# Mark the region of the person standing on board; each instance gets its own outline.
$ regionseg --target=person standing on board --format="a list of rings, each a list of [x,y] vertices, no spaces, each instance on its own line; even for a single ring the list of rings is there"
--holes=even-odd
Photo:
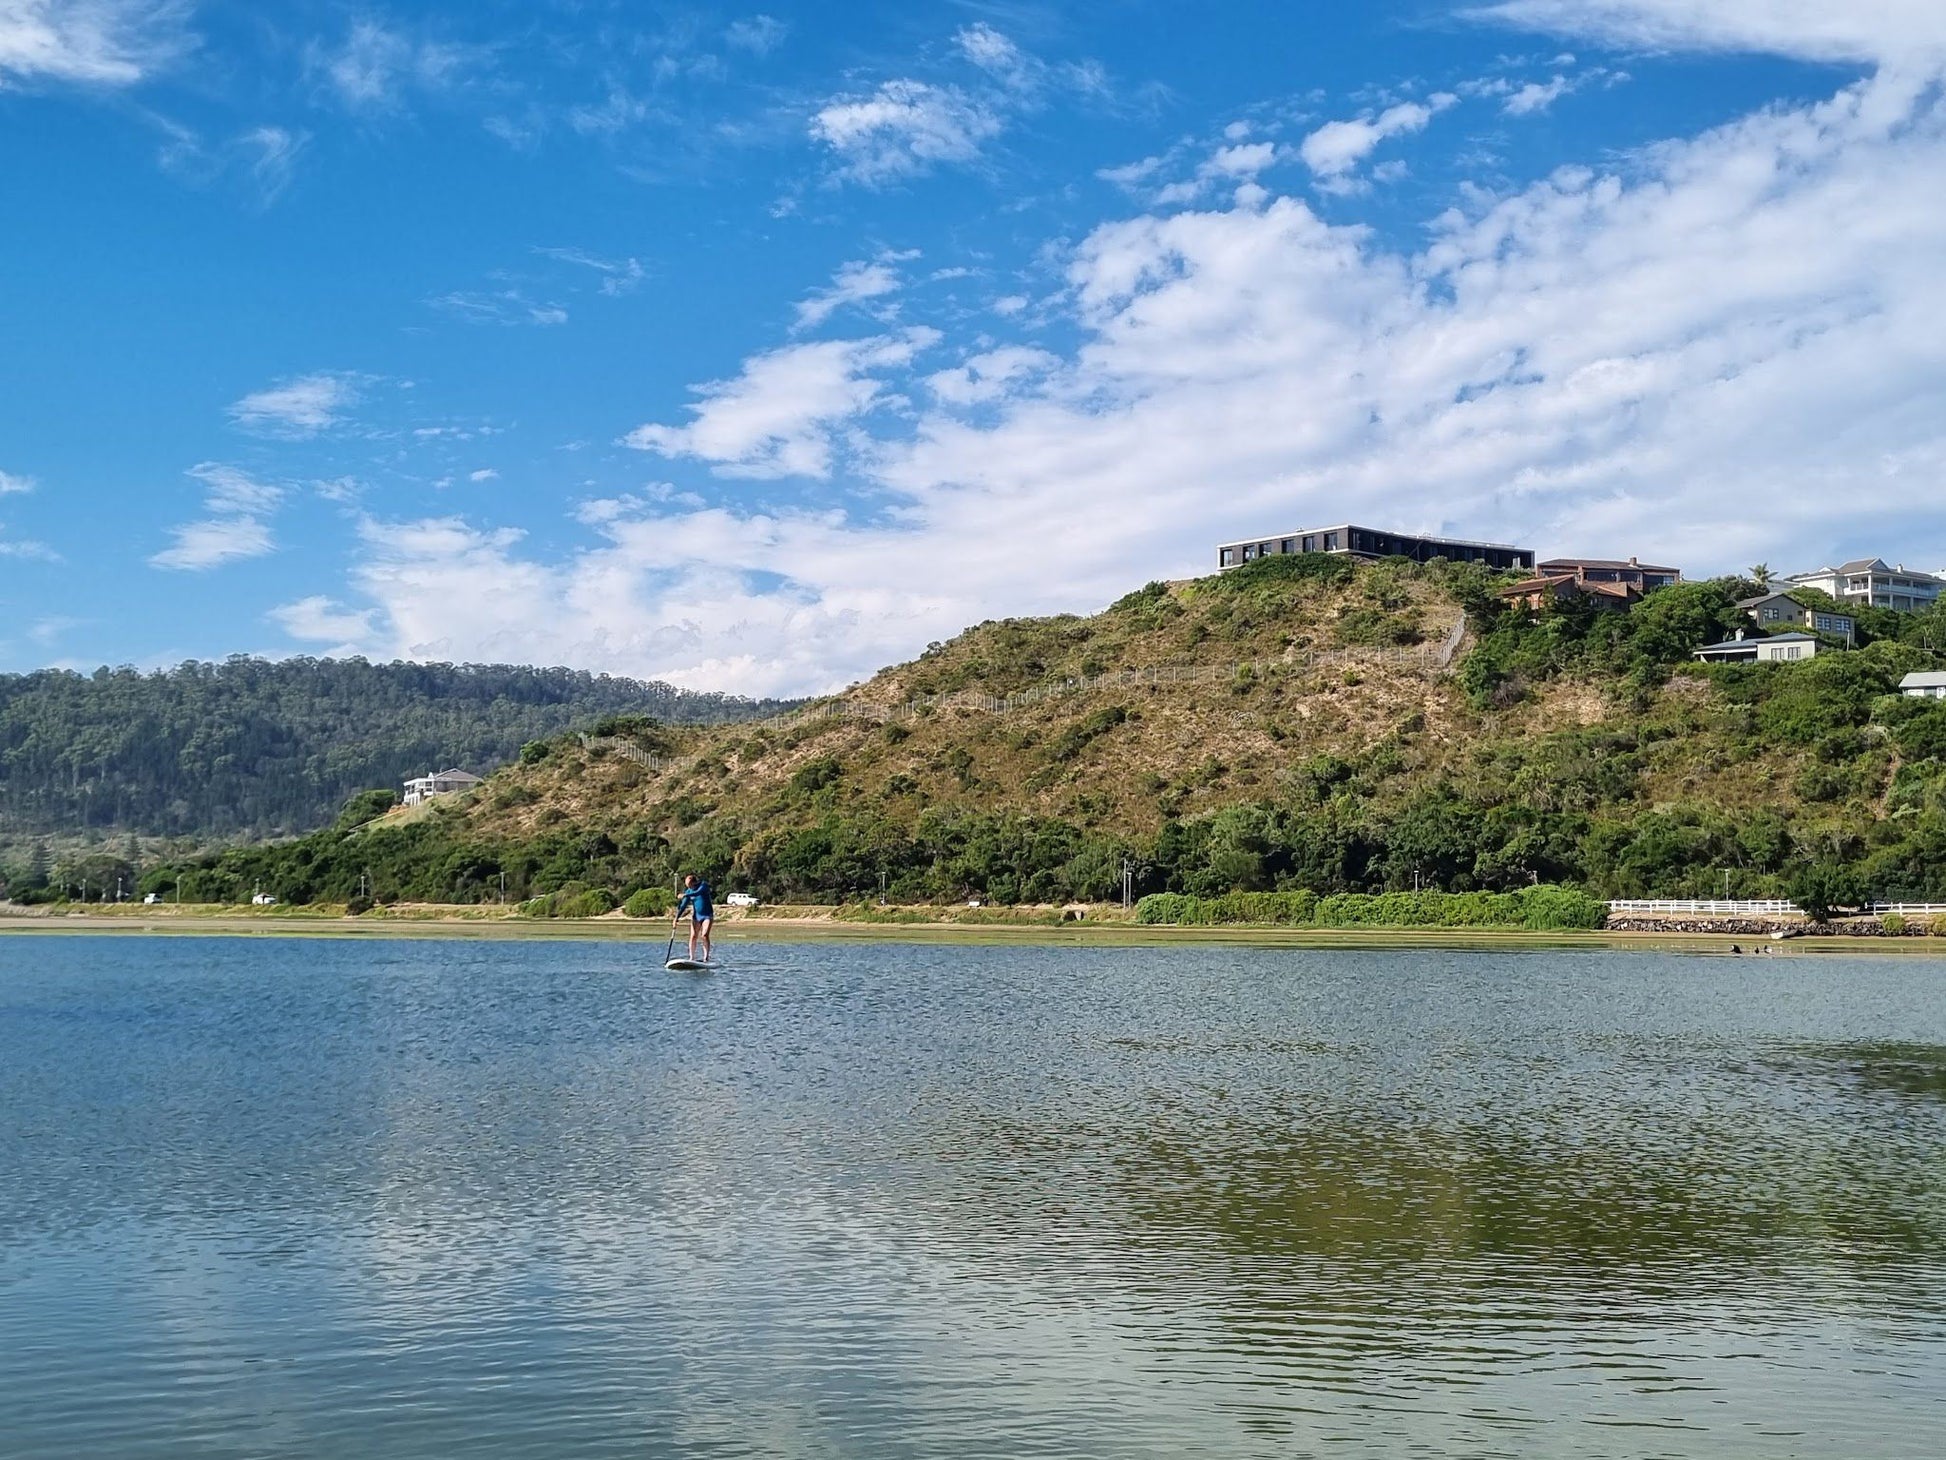
[[[708,883],[693,873],[685,876],[683,890],[676,905],[675,918],[679,924],[686,912],[691,920],[689,936],[689,959],[696,962],[699,940],[702,950],[701,961],[708,962],[711,955],[711,933],[713,925],[713,908],[712,893]]]

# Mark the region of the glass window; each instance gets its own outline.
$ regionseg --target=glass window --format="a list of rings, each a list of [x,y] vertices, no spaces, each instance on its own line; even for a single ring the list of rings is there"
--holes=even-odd
[[[1235,565],[1236,560],[1236,553],[1234,549],[1225,547],[1220,550],[1220,566],[1226,567]]]
[[[1281,545],[1281,552],[1284,554],[1293,554],[1296,550],[1295,539],[1283,539]]]
[[[1336,551],[1339,546],[1339,534],[1334,532],[1324,534],[1324,551]]]

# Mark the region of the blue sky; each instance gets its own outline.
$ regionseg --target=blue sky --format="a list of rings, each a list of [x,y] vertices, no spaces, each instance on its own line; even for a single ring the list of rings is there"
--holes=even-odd
[[[196,3],[192,0],[0,0],[0,668],[166,663],[239,651],[561,663],[762,694],[833,689],[986,617],[1094,608],[1148,579],[1207,571],[1217,540],[1353,518],[1591,554],[1643,554],[1706,574],[1762,560],[1789,569],[1862,553],[1946,567],[1945,7],[1932,0],[1610,0],[786,5]]]

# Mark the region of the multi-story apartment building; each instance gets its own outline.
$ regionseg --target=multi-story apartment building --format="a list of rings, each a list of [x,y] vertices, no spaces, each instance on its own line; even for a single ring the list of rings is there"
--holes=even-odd
[[[1871,606],[1905,612],[1919,611],[1930,607],[1946,589],[1946,580],[1932,574],[1875,559],[1857,560],[1796,575],[1784,580],[1787,586],[1818,589],[1847,605]]]

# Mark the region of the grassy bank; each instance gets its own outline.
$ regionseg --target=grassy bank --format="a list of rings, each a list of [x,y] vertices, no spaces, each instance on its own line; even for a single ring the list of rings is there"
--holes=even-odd
[[[1749,935],[1551,930],[1494,927],[1336,928],[1218,924],[1179,926],[1141,924],[1117,915],[1064,921],[1028,910],[940,909],[866,909],[799,906],[741,911],[718,927],[717,941],[734,967],[736,945],[772,942],[860,942],[1019,947],[1149,947],[1399,951],[1432,950],[1541,953],[1599,949],[1714,954],[1755,946]],[[637,941],[657,955],[670,925],[665,921],[619,917],[530,919],[511,915],[481,916],[478,908],[420,905],[403,914],[349,916],[318,909],[296,911],[242,907],[124,907],[34,916],[0,915],[0,943],[42,936],[330,937],[378,941],[404,939]],[[1780,956],[1818,954],[1918,956],[1946,960],[1946,948],[1927,938],[1804,937],[1769,946]],[[981,911],[1022,914],[975,921],[951,918]]]

